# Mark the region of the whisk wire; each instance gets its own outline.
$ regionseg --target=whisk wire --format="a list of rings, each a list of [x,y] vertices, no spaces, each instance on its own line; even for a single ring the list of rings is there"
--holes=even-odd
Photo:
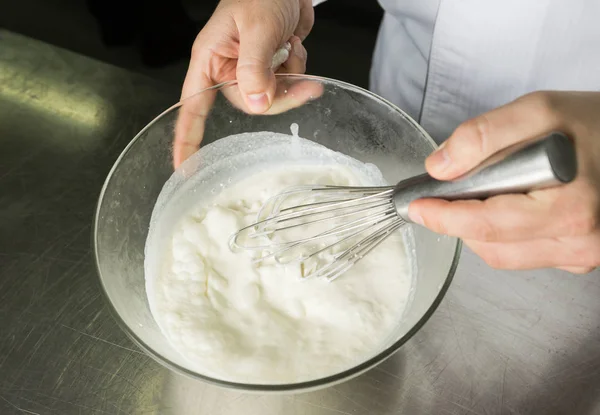
[[[317,213],[310,213],[302,216],[302,219],[324,214],[333,213],[335,216],[326,216],[321,218],[280,227],[277,227],[269,231],[265,231],[265,234],[270,232],[287,230],[303,226],[311,225],[324,222],[332,219],[333,218],[339,219],[360,214],[364,214],[362,209],[368,208],[372,209],[382,207],[384,207],[386,211],[393,207],[389,201],[381,201],[376,204],[372,202],[352,206],[353,208],[358,207],[363,208],[360,210],[356,210],[348,211],[348,208],[337,208]],[[295,217],[277,220],[277,223],[288,222],[298,218],[299,217]],[[347,213],[338,213],[345,211]]]
[[[313,242],[326,237],[346,234],[343,239],[335,241],[316,252],[298,258],[292,262],[301,262],[313,257],[317,254],[333,247],[363,232],[367,229],[384,221],[396,217],[395,212],[387,211],[382,214],[368,218],[359,219],[362,223],[356,221],[343,224],[335,228],[307,238],[292,241],[274,242],[267,245],[258,246],[254,249],[265,249],[278,246],[282,248],[264,255],[252,262],[259,263],[266,259],[273,258],[279,263],[285,263],[280,259],[280,255],[291,250],[295,247],[306,243]],[[356,231],[347,236],[347,232],[354,230]],[[293,261],[285,261],[288,263]]]
[[[309,186],[296,186],[268,199],[259,211],[256,222],[241,229],[230,237],[230,248],[264,251],[252,262],[257,263],[272,259],[279,264],[299,263],[302,267],[302,277],[307,278],[325,278],[330,281],[337,278],[405,223],[397,214],[392,199],[394,186],[376,187]],[[293,238],[293,233],[296,228],[316,229],[315,233],[298,238]],[[320,258],[321,260],[334,259],[330,262],[315,268]],[[339,247],[343,248],[338,253],[334,252]],[[324,257],[329,251],[332,257]],[[312,270],[304,274],[307,269]]]
[[[393,189],[391,188],[379,193],[372,194],[356,199],[348,199],[331,202],[325,205],[317,206],[314,204],[301,205],[288,208],[282,210],[274,209],[273,212],[278,215],[276,218],[279,222],[289,218],[293,218],[302,215],[302,216],[316,212],[322,212],[323,208],[329,208],[326,210],[342,206],[347,206],[360,200],[363,201],[371,199],[375,197],[382,197],[383,193],[391,195]],[[257,225],[268,220],[273,218],[273,213],[263,221],[256,223]],[[304,207],[304,211],[300,209]],[[283,213],[287,211],[289,213]]]
[[[318,270],[315,274],[310,276],[325,278],[329,281],[335,280],[369,253],[386,239],[388,235],[397,230],[406,222],[399,218],[386,229],[380,229],[372,233],[351,247],[334,258],[334,262],[327,265]]]

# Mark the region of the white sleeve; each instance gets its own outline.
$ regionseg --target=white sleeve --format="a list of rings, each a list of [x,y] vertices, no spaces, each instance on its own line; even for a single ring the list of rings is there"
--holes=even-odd
[[[313,6],[314,7],[324,2],[325,1],[327,0],[312,0]]]

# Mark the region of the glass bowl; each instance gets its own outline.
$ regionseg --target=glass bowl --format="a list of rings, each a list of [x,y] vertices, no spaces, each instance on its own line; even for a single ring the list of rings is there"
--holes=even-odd
[[[424,159],[437,145],[418,124],[391,103],[361,88],[335,80],[303,75],[278,75],[273,108],[267,114],[253,115],[246,110],[236,82],[227,82],[200,92],[166,110],[141,131],[124,150],[109,173],[100,195],[95,219],[93,241],[97,266],[104,293],[117,320],[135,343],[161,364],[180,373],[220,386],[250,391],[273,392],[296,392],[322,388],[357,376],[391,356],[423,326],[441,301],[452,279],[459,257],[460,243],[457,239],[438,235],[418,226],[413,226],[414,243],[411,260],[415,274],[411,300],[390,341],[369,358],[351,368],[329,376],[304,382],[285,384],[246,384],[221,380],[187,369],[185,359],[171,346],[153,319],[146,296],[144,272],[144,249],[154,205],[163,186],[174,171],[173,140],[178,142],[175,158],[195,150],[195,146],[202,138],[202,145],[239,132],[270,131],[289,134],[292,122],[299,124],[299,135],[364,162],[375,163],[390,183],[424,172]]]

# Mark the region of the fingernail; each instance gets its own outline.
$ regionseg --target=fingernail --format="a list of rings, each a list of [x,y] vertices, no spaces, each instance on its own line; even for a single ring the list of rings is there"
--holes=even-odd
[[[305,50],[300,41],[297,42],[295,42],[293,46],[293,51],[296,56],[302,59],[306,59]]]
[[[250,94],[247,96],[248,98],[250,109],[255,112],[263,112],[267,110],[269,105],[267,95],[264,93],[260,93],[258,94]]]
[[[444,148],[446,143],[444,142],[429,158],[429,162],[431,163],[431,167],[435,168],[438,171],[442,171],[449,167],[451,163],[451,159],[446,149]]]
[[[409,209],[408,215],[410,220],[414,223],[421,225],[424,225],[424,223],[423,219],[419,213],[417,211]]]

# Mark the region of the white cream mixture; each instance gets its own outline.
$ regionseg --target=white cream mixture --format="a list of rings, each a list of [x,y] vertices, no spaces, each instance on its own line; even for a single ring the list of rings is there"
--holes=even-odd
[[[258,210],[268,198],[290,186],[304,184],[367,185],[365,177],[345,166],[335,165],[289,165],[277,164],[236,182],[226,188],[207,204],[201,204],[187,211],[174,227],[152,284],[148,284],[148,294],[155,319],[175,349],[186,358],[190,368],[206,375],[230,381],[269,384],[306,381],[334,374],[374,355],[387,343],[406,306],[411,286],[411,276],[401,233],[393,235],[335,282],[329,283],[323,279],[300,279],[300,265],[252,264],[253,252],[247,251],[233,253],[228,246],[229,237],[239,229],[255,221]]]

